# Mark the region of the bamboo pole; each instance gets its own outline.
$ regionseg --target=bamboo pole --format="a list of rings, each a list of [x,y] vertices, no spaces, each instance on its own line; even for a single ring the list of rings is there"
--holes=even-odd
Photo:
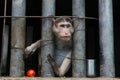
[[[11,53],[10,68],[10,76],[16,76],[14,77],[24,76],[24,65],[23,56],[25,45],[25,19],[23,18],[12,18],[12,23],[11,27],[12,25],[11,32]],[[12,16],[24,16],[25,14],[25,8],[26,0],[12,0]]]
[[[41,45],[42,45],[41,48],[41,58],[42,58],[41,76],[46,77],[54,76],[53,75],[53,71],[48,61],[47,60],[47,55],[50,54],[52,55],[54,52],[53,47],[53,43],[50,41],[43,41]],[[42,19],[42,40],[52,40],[53,36],[52,33],[52,27],[51,29],[52,25],[52,19]],[[43,0],[42,5],[42,16],[50,16],[55,14],[55,0]],[[40,62],[41,64],[40,60],[41,61],[40,59],[39,64]]]
[[[114,46],[113,42],[114,44],[113,37],[113,15],[112,4],[112,0],[99,0],[99,22],[100,38],[100,50],[101,48],[100,53],[100,76],[107,77],[115,77],[115,73],[114,58]]]
[[[74,44],[73,49],[73,58],[77,60],[75,60],[73,60],[72,65],[73,69],[72,67],[73,71],[73,77],[85,77],[86,75],[86,69],[85,54],[85,20],[83,19],[79,19],[75,18],[77,19],[74,21],[75,32],[73,38],[73,46]],[[73,15],[76,16],[85,16],[85,0],[73,0]],[[80,59],[78,60],[76,59]]]

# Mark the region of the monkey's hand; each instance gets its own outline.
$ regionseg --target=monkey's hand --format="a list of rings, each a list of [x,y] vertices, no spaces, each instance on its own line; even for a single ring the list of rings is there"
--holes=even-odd
[[[40,40],[37,41],[29,46],[25,49],[24,57],[27,58],[33,54],[40,46]]]
[[[31,55],[36,51],[36,48],[31,47],[33,46],[28,46],[25,50],[25,55],[24,53],[25,58],[27,58]]]

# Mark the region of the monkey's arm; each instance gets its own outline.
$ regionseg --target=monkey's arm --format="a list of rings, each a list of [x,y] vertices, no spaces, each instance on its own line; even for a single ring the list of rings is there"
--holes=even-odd
[[[41,46],[40,45],[41,40],[36,41],[35,43],[33,43],[25,49],[25,54],[24,54],[26,58],[34,53],[36,50],[37,49]]]
[[[61,77],[62,75],[63,77],[68,70],[69,70],[71,62],[71,52],[69,52],[66,56],[62,63],[62,64],[59,69]]]
[[[61,64],[60,68],[58,67],[55,61],[51,56],[51,55],[46,56],[48,57],[48,60],[52,67],[54,71],[57,75],[61,77],[65,75],[65,73],[69,70],[71,62],[71,58],[70,60],[71,56],[71,52],[69,53],[68,54],[63,61],[62,66]]]
[[[54,57],[51,57],[50,53],[47,57],[49,62],[53,69],[55,73],[59,76],[60,76],[60,73],[59,68],[56,63],[54,59],[52,58]]]

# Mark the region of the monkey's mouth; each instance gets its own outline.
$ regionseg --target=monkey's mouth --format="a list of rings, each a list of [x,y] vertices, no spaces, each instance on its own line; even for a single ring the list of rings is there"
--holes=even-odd
[[[64,40],[70,40],[71,37],[69,36],[62,36],[61,39]]]
[[[61,38],[70,38],[70,36],[64,36]]]

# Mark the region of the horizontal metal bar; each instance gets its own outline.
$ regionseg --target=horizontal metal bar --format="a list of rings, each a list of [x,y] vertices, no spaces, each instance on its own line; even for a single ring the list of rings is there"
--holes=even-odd
[[[97,18],[93,17],[87,17],[75,16],[0,16],[0,18],[52,18],[65,17],[75,18],[82,19],[88,19],[99,20]]]

